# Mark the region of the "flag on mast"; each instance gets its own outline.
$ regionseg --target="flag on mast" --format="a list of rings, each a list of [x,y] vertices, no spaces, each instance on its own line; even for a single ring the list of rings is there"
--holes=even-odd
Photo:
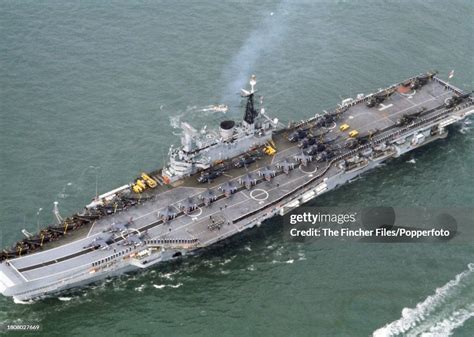
[[[450,70],[452,71],[449,73],[448,79],[450,79],[454,77],[454,70]]]

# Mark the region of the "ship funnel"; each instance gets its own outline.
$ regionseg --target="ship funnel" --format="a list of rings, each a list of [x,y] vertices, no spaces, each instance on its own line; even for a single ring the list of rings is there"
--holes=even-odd
[[[224,141],[229,141],[232,139],[234,132],[235,122],[231,120],[225,120],[220,123],[220,135]]]

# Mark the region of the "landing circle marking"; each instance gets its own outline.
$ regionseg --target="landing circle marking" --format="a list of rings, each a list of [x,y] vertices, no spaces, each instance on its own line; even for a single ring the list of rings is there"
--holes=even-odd
[[[399,94],[406,97],[411,98],[416,94],[416,90],[411,91],[413,92],[403,93],[399,92]]]
[[[307,171],[303,170],[303,166],[301,165],[300,164],[299,168],[303,173],[312,174],[312,173],[316,173],[318,169],[316,166],[315,169],[311,171]]]
[[[139,230],[135,228],[129,227],[131,228],[126,229],[122,231],[121,231],[120,235],[125,241],[126,239],[125,234],[128,234],[132,232],[136,232],[139,236],[141,234]]]
[[[250,192],[250,197],[255,200],[258,201],[263,201],[267,200],[269,196],[268,192],[262,189],[255,189]]]
[[[194,211],[188,213],[187,216],[188,216],[194,219],[195,218],[199,217],[202,213],[203,212],[201,207],[197,207],[197,209],[193,210]],[[197,214],[193,214],[197,211],[195,210],[199,210],[199,213]]]

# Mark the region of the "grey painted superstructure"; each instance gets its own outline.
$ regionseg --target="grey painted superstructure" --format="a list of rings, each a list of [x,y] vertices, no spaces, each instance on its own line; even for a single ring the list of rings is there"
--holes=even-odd
[[[162,262],[181,257],[248,229],[275,215],[282,215],[308,201],[345,183],[385,161],[447,136],[447,126],[460,121],[474,113],[474,99],[430,73],[414,77],[373,94],[343,101],[334,111],[285,127],[280,127],[278,120],[269,118],[261,108],[258,112],[253,105],[255,78],[251,80],[251,90],[243,92],[248,101],[244,121],[237,123],[223,123],[220,130],[199,132],[184,123],[181,148],[170,149],[170,163],[150,176],[158,183],[157,187],[145,189],[144,193],[134,193],[132,185],[126,185],[103,195],[87,206],[79,216],[87,217],[94,214],[94,221],[78,230],[69,231],[57,240],[23,254],[7,255],[0,264],[0,291],[6,296],[13,296],[15,300],[27,300],[47,296],[64,290],[94,282],[107,277],[154,266]],[[139,201],[120,210],[108,207],[125,196]],[[315,138],[322,148],[310,152],[311,146],[298,143]],[[220,172],[203,184],[196,181],[203,173]],[[277,149],[274,155],[263,154],[265,146]],[[98,216],[97,210],[107,206],[109,211]],[[350,138],[347,133],[356,129],[358,136]],[[238,163],[249,158],[254,159],[241,165]],[[238,157],[245,152],[249,153],[244,157]]]

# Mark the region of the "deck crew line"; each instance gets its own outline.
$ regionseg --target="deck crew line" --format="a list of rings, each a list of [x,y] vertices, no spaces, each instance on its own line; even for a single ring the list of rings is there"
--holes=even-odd
[[[354,99],[346,99],[331,111],[315,115],[306,120],[284,126],[275,118],[270,117],[262,105],[254,102],[256,77],[252,76],[249,90],[241,90],[246,103],[243,121],[225,120],[217,130],[197,130],[188,123],[181,123],[181,146],[170,148],[168,162],[164,167],[151,172],[142,172],[130,183],[98,196],[80,212],[67,217],[61,217],[56,206],[55,211],[57,222],[35,233],[24,232],[25,238],[0,253],[0,293],[21,301],[45,297],[106,278],[146,268],[159,267],[161,263],[188,255],[255,226],[276,215],[283,215],[305,203],[345,183],[391,159],[447,136],[449,126],[464,120],[474,113],[473,99],[466,93],[437,77],[435,73],[429,72],[412,77],[371,94],[358,96]]]

